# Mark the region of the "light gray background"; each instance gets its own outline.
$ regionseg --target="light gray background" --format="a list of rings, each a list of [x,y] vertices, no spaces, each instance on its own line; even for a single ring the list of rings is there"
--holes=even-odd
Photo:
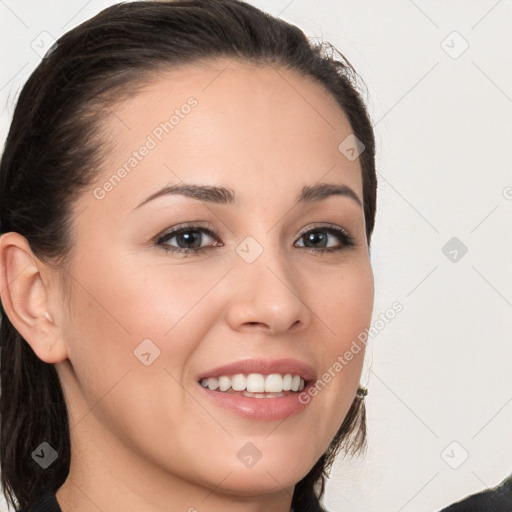
[[[379,184],[378,217],[372,248],[372,262],[376,279],[375,320],[397,300],[404,308],[370,343],[363,380],[369,386],[368,405],[369,449],[366,457],[337,462],[327,488],[325,503],[330,511],[432,512],[470,493],[498,484],[512,469],[512,345],[512,272],[511,268],[512,230],[512,34],[512,2],[491,0],[458,1],[356,0],[313,2],[302,0],[251,0],[253,4],[300,26],[309,36],[329,40],[348,57],[368,85],[371,111],[377,133]],[[0,68],[1,139],[5,138],[19,88],[55,38],[114,2],[106,0],[39,1],[0,0]],[[464,256],[458,247],[441,250],[453,236],[469,249]]]

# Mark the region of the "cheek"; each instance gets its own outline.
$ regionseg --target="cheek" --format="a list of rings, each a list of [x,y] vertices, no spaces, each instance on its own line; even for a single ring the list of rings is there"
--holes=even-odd
[[[160,340],[163,350],[167,341],[193,313],[194,309],[224,273],[222,269],[212,269],[205,272],[203,268],[198,279],[198,269],[193,265],[182,265],[148,264],[135,258],[128,258],[124,261],[103,259],[100,261],[84,261],[75,272],[80,278],[75,287],[74,308],[73,315],[77,325],[88,331],[95,337],[109,333],[108,345],[116,345],[116,340],[122,340],[120,348],[127,349],[127,338],[132,350],[144,339]]]
[[[214,295],[208,293],[225,273],[222,269],[203,270],[200,280],[196,269],[180,267],[116,264],[105,259],[97,262],[84,262],[73,270],[73,275],[81,275],[80,282],[74,282],[71,312],[64,330],[69,359],[76,375],[66,383],[71,399],[68,403],[72,426],[76,421],[84,431],[97,420],[128,445],[136,445],[157,460],[170,446],[165,447],[154,440],[169,440],[169,432],[173,432],[173,444],[187,447],[190,428],[183,428],[186,418],[195,418],[204,412],[189,396],[182,385],[189,361],[219,314]],[[175,450],[175,458],[186,468],[188,455]],[[198,427],[195,452],[199,450],[202,429]],[[203,417],[203,425],[209,417]]]
[[[331,365],[336,360],[338,355],[342,354],[351,347],[354,340],[361,345],[361,351],[355,350],[353,355],[356,365],[363,362],[357,356],[363,352],[365,347],[357,338],[363,332],[367,329],[371,321],[373,308],[374,290],[373,274],[369,262],[363,261],[345,269],[341,268],[317,279],[316,286],[309,286],[308,303],[314,313],[314,320],[323,332],[322,338],[323,342],[318,348],[324,365]]]
[[[322,417],[324,421],[311,424],[311,429],[316,432],[317,437],[323,444],[319,449],[324,451],[339,428],[351,405],[358,386],[364,359],[366,344],[362,341],[371,321],[373,306],[374,288],[373,275],[369,264],[364,263],[359,266],[354,266],[351,271],[341,272],[338,277],[325,280],[322,289],[314,287],[308,303],[315,312],[323,334],[317,351],[319,372],[315,385],[303,396],[303,400],[310,402],[311,418]]]
[[[202,269],[199,278],[197,265],[142,264],[137,258],[109,258],[106,250],[101,259],[81,259],[71,271],[75,277],[72,288],[71,313],[68,318],[64,333],[68,349],[68,355],[89,403],[94,403],[128,371],[144,371],[146,376],[159,373],[169,379],[166,369],[181,380],[189,359],[200,344],[219,315],[221,304],[211,300],[211,290],[227,271],[223,268]],[[142,388],[148,384],[141,382]]]

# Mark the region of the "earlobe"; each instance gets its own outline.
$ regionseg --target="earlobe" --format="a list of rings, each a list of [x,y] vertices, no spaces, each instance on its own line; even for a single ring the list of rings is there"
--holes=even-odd
[[[10,321],[18,332],[29,344],[37,356],[42,360],[49,363],[56,363],[65,360],[67,356],[60,329],[54,320],[54,316],[50,312],[53,306],[50,302],[49,280],[44,280],[42,273],[47,270],[46,265],[34,255],[25,237],[15,232],[11,232],[2,235],[0,239],[0,291],[3,308]]]

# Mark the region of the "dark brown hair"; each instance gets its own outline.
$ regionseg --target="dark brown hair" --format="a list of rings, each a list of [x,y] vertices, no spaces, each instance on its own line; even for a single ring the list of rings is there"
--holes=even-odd
[[[34,71],[21,91],[16,107],[0,165],[0,214],[1,232],[16,232],[24,236],[37,257],[57,267],[64,264],[72,249],[71,213],[73,204],[83,189],[92,182],[107,149],[98,135],[99,122],[109,114],[108,106],[167,69],[220,57],[285,67],[317,81],[333,96],[348,119],[354,134],[366,147],[359,158],[362,171],[364,211],[368,244],[374,227],[376,200],[375,146],[372,125],[358,90],[360,80],[349,62],[330,43],[311,43],[300,29],[239,0],[180,0],[171,2],[141,1],[116,4],[62,36]],[[56,491],[63,484],[69,472],[70,456],[70,437],[67,411],[58,375],[53,365],[40,360],[2,311],[0,338],[1,393],[0,400],[1,428],[0,453],[2,489],[10,505],[24,507],[32,494],[41,488]],[[323,494],[327,472],[340,449],[355,452],[363,447],[366,439],[364,402],[358,394],[328,450],[296,486],[292,503],[296,512],[321,511],[320,499]],[[58,453],[57,461],[43,470],[30,456],[42,441],[47,441]]]

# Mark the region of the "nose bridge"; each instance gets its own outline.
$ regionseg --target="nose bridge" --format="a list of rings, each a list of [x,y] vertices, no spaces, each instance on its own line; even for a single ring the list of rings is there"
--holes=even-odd
[[[300,325],[304,326],[309,323],[309,311],[301,296],[304,291],[300,278],[300,274],[294,271],[287,253],[275,239],[275,234],[271,232],[260,236],[261,244],[255,237],[249,236],[236,247],[237,256],[235,265],[236,269],[235,274],[238,281],[235,286],[237,290],[236,297],[228,314],[233,328],[238,328],[245,324],[257,325],[274,333],[285,331],[292,327],[296,328]]]
[[[242,273],[247,274],[250,281],[257,287],[264,282],[267,284],[273,284],[274,291],[278,295],[285,291],[280,288],[285,288],[286,294],[291,293],[297,295],[299,286],[297,282],[298,275],[293,273],[292,263],[289,255],[283,250],[274,230],[258,237],[260,241],[251,236],[246,237],[244,241],[238,245],[236,251],[240,259],[237,263],[241,268]],[[253,276],[249,278],[249,274],[253,274]],[[278,282],[281,286],[277,286]]]

